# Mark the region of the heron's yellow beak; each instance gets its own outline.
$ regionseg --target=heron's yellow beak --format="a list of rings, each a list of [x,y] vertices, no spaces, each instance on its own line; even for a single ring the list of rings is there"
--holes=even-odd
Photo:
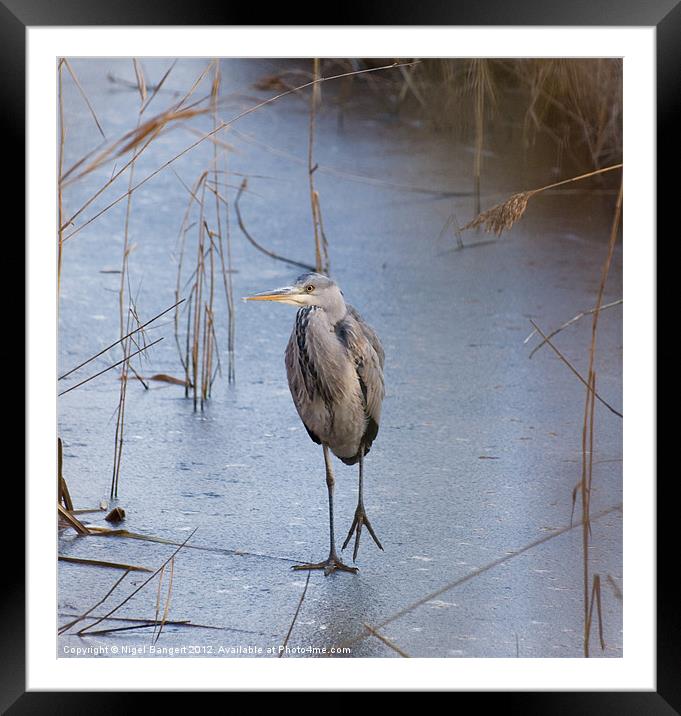
[[[244,297],[243,301],[273,301],[282,302],[298,306],[301,305],[299,300],[297,300],[300,295],[299,289],[292,287],[285,287],[283,288],[277,289],[255,294],[250,296]]]

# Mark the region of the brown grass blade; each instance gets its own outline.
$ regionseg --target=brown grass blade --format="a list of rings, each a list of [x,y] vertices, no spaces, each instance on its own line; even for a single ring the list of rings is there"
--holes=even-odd
[[[245,226],[241,212],[239,202],[242,194],[247,186],[248,180],[244,179],[242,183],[235,199],[234,206],[236,213],[239,227],[250,243],[258,250],[274,259],[311,271],[315,271],[316,267],[309,264],[286,258],[267,249],[256,241],[248,231]]]
[[[144,113],[148,106],[153,100],[162,87],[175,66],[178,60],[175,58],[160,80],[153,89],[152,93],[147,100],[143,104],[140,110],[140,114]]]
[[[105,595],[95,604],[75,619],[59,627],[58,634],[62,634],[86,618],[87,618],[89,614],[103,604],[128,575],[130,571],[126,571],[113,585]]]
[[[398,653],[401,657],[406,658],[410,658],[409,654],[408,654],[394,643],[382,634],[376,629],[367,623],[364,623],[364,627],[368,630],[370,634],[374,636],[391,649]]]
[[[163,336],[138,350],[114,364],[93,375],[73,386],[57,394],[61,396],[75,389],[123,363],[136,355],[137,355],[163,340]]]
[[[167,374],[155,374],[149,378],[149,380],[184,386],[187,386],[187,381]]]
[[[60,504],[57,502],[57,507],[59,516],[81,535],[86,535],[90,534],[90,530]]]
[[[58,503],[63,505],[68,512],[73,513],[74,507],[68,488],[66,481],[63,476],[62,470],[63,466],[63,448],[61,438],[58,438],[57,445],[58,443]]]
[[[100,122],[93,107],[77,77],[72,67],[66,58],[63,58],[63,64],[68,70],[77,88],[89,110],[98,129],[103,138],[106,139],[106,136],[103,130]]]
[[[572,318],[562,324],[556,329],[547,334],[548,339],[551,339],[560,332],[571,325],[575,323],[585,316],[595,314],[596,308],[584,311],[577,314]],[[619,299],[601,306],[599,310],[603,310],[623,304],[623,299]],[[547,341],[543,340],[533,349],[529,355],[531,359],[533,356]],[[523,341],[526,343],[536,334],[536,329]]]
[[[146,567],[102,560],[95,559],[81,558],[63,555],[58,555],[58,560],[64,562],[73,563],[90,566],[94,566],[125,570],[129,571],[150,572],[154,570]]]
[[[428,594],[381,621],[376,628],[380,629],[393,622],[417,608],[453,589],[531,550],[538,546],[556,538],[561,535],[569,532],[582,524],[577,525],[567,525],[541,537],[515,550],[509,552],[503,556],[452,581],[440,588]],[[363,640],[370,635],[365,628],[360,634],[334,647],[338,649],[349,646]],[[605,509],[593,515],[592,519],[597,520],[613,512],[622,510],[622,505],[618,504]]]
[[[295,624],[307,592],[310,579],[311,572],[308,571],[306,580],[303,591],[300,598],[284,641],[279,651],[278,658],[283,657]]]
[[[140,97],[141,104],[143,105],[146,99],[147,95],[146,82],[143,70],[137,58],[133,58],[133,65],[136,79],[137,87]]]
[[[96,354],[87,359],[75,367],[71,369],[59,377],[58,380],[61,380],[102,355],[112,348],[120,343],[129,337],[142,330],[153,322],[178,306],[186,300],[183,298],[175,303],[174,305],[166,309],[133,330],[129,333],[114,342]]]
[[[163,170],[207,139],[216,134],[240,119],[292,93],[306,88],[314,84],[339,79],[345,77],[418,64],[419,61],[404,63],[394,63],[384,66],[339,74],[327,77],[322,77],[285,92],[279,94],[261,102],[239,113],[226,122],[221,122],[216,128],[205,134],[200,138],[160,166],[141,180],[128,192],[119,196],[62,239],[62,242],[67,241],[114,206],[127,197],[129,193],[134,192]],[[120,143],[127,139],[123,138],[105,153],[109,157]],[[95,160],[98,165],[105,161],[106,157],[101,160]],[[211,110],[196,110],[203,113]],[[68,225],[72,221],[68,221],[64,223]],[[89,169],[83,171],[89,174]]]
[[[174,557],[169,564],[170,569],[169,580],[165,605],[161,621],[153,643],[156,643],[160,637],[164,626],[167,621],[169,610],[172,591],[174,568]]]
[[[190,540],[196,532],[198,528],[195,528],[187,538],[159,568],[146,580],[134,590],[128,596],[109,612],[92,624],[85,627],[78,632],[79,635],[84,635],[94,626],[108,618],[125,604],[136,594],[157,576],[166,566]]]
[[[580,373],[575,368],[542,331],[534,321],[530,319],[530,322],[534,328],[544,341],[557,355],[567,366],[580,381],[586,386],[588,390],[591,390],[590,386]],[[618,411],[613,407],[594,391],[595,397],[609,410],[616,415],[621,418],[623,417],[622,413]]]

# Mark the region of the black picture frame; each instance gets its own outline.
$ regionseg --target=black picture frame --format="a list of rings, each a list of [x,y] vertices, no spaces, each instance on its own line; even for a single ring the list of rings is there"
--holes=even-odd
[[[678,201],[675,179],[664,180],[664,172],[678,156],[681,103],[681,0],[598,0],[588,3],[536,0],[480,0],[476,3],[443,3],[431,0],[416,3],[396,2],[372,5],[352,2],[337,7],[333,25],[364,25],[655,26],[657,39],[657,192],[658,226]],[[187,3],[174,0],[121,0],[106,3],[89,0],[0,0],[0,55],[4,78],[1,86],[4,151],[11,180],[5,187],[4,199],[10,207],[24,204],[26,66],[25,62],[27,26],[150,25],[252,25],[253,8],[198,0]],[[523,714],[681,714],[681,617],[674,585],[675,573],[672,479],[657,482],[657,692],[551,692],[503,694],[503,710],[522,709]],[[137,694],[90,692],[26,692],[25,634],[25,562],[19,543],[25,533],[23,523],[10,527],[4,514],[5,531],[14,538],[3,559],[14,554],[15,564],[5,566],[0,602],[2,656],[0,670],[0,710],[8,714],[75,713],[119,713],[132,707],[126,700],[134,698],[134,710],[149,707],[159,709],[158,694]],[[280,4],[266,10],[270,25],[310,25],[310,18],[319,18],[319,6],[298,3],[294,7]],[[6,470],[4,477],[5,500],[16,516],[24,515],[24,485]],[[181,701],[190,694],[173,694],[174,706],[182,708]],[[477,693],[478,698],[498,698],[501,694]],[[458,706],[464,693],[456,696]],[[666,237],[673,243],[676,235]]]

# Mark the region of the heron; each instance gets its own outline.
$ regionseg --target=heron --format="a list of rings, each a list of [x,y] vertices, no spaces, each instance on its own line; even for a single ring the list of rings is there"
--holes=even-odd
[[[359,465],[359,494],[353,522],[341,549],[345,549],[354,533],[353,563],[357,557],[362,529],[366,527],[377,547],[384,550],[366,514],[364,503],[364,459],[378,433],[384,390],[384,352],[377,334],[362,318],[358,311],[345,301],[342,291],[333,279],[318,273],[310,272],[299,276],[293,285],[247,296],[246,301],[276,301],[298,307],[294,325],[285,353],[285,363],[289,388],[299,416],[311,439],[322,446],[328,494],[330,547],[326,561],[294,565],[295,570],[324,570],[325,576],[337,571],[356,573],[358,568],[343,563],[336,550],[334,526],[334,477],[330,451],[346,465]]]

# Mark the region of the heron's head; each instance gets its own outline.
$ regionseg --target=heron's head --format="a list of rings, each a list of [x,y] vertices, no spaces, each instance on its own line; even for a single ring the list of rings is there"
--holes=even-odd
[[[300,275],[293,285],[248,296],[244,300],[263,301],[275,301],[289,304],[298,307],[315,306],[324,309],[333,316],[339,314],[339,319],[345,314],[346,308],[342,293],[334,281],[323,275],[311,272]]]

